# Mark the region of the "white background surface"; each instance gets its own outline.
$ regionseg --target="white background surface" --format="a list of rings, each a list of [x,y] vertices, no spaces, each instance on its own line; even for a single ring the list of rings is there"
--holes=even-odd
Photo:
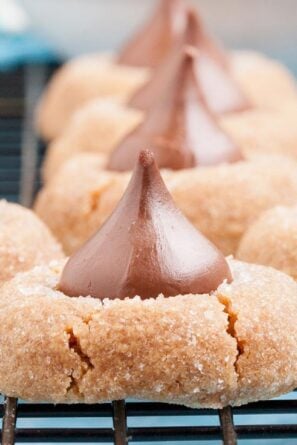
[[[50,43],[64,55],[72,55],[85,52],[117,47],[135,26],[141,22],[150,9],[154,6],[155,0],[18,0],[25,8],[32,21],[33,26],[41,35],[45,36]],[[297,59],[297,0],[191,0],[197,6],[211,29],[229,45],[240,47],[253,47],[260,50],[277,53],[286,53],[289,57]]]

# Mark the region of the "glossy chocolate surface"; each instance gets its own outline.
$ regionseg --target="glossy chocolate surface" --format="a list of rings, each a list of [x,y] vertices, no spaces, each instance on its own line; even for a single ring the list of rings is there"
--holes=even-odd
[[[236,162],[242,159],[240,151],[233,141],[227,136],[219,126],[216,119],[207,106],[200,84],[197,80],[196,71],[196,66],[199,61],[200,54],[193,48],[189,48],[181,53],[170,81],[160,94],[157,100],[148,111],[143,122],[122,140],[111,155],[107,167],[107,169],[121,171],[132,170],[140,152],[144,148],[148,148],[153,152],[159,168],[179,169],[190,168],[200,165],[202,166]]]
[[[176,207],[160,175],[152,153],[146,150],[141,152],[131,180],[125,193],[115,210],[99,231],[70,258],[64,269],[60,282],[59,289],[69,296],[90,296],[101,299],[107,297],[111,299],[139,296],[144,300],[162,294],[167,297],[182,294],[197,294],[208,293],[217,289],[224,280],[231,281],[231,274],[227,263],[222,253],[203,236],[182,214]]]
[[[146,111],[153,105],[173,76],[182,54],[186,46],[193,46],[200,52],[196,66],[196,76],[209,109],[218,114],[241,111],[249,108],[250,105],[231,73],[229,57],[214,39],[208,35],[199,16],[195,10],[189,9],[187,13],[187,19],[185,28],[181,37],[173,47],[163,63],[154,72],[150,81],[139,90],[135,94],[129,101],[130,106]]]
[[[177,42],[180,38],[185,26],[186,14],[186,6],[184,0],[160,0],[159,5],[152,16],[122,49],[119,54],[117,60],[118,63],[127,65],[154,68],[162,62],[170,50]]]

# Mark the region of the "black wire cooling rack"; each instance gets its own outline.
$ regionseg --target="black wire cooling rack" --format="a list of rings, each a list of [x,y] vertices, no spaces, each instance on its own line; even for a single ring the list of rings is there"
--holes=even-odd
[[[243,439],[251,439],[253,444],[259,444],[262,439],[268,439],[272,445],[274,439],[281,439],[281,445],[297,443],[297,394],[295,391],[288,399],[265,401],[233,409],[229,407],[219,411],[206,409],[194,410],[177,406],[158,403],[121,401],[99,405],[69,405],[31,404],[19,402],[13,398],[5,398],[0,405],[0,413],[3,420],[1,435],[2,444],[11,445],[16,442],[37,443],[57,442],[62,443],[114,443],[118,445],[124,445],[130,442],[185,442],[222,443],[226,445],[235,445]],[[35,193],[39,186],[39,168],[44,149],[35,137],[33,129],[33,112],[36,101],[53,66],[36,65],[23,67],[17,70],[0,74],[0,197],[30,206]],[[294,417],[294,423],[274,423],[279,420],[279,415]],[[259,424],[258,420],[263,413],[272,419],[270,424]],[[59,423],[61,419],[70,419],[70,425],[66,426]],[[237,418],[248,420],[237,425]],[[179,419],[188,419],[183,424]],[[152,426],[153,419],[158,426]],[[90,427],[90,419],[94,421]],[[29,419],[29,427],[25,421]],[[48,421],[44,427],[43,421]]]

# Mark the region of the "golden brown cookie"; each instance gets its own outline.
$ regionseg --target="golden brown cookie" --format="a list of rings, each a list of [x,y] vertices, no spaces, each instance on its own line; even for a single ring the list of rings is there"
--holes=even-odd
[[[43,180],[48,181],[57,172],[63,163],[73,156],[81,152],[94,153],[101,155],[109,155],[119,141],[137,126],[143,118],[143,114],[141,111],[127,107],[110,100],[98,99],[89,102],[74,114],[62,135],[49,144],[42,169],[43,173]],[[103,166],[106,161],[105,157],[103,157]]]
[[[31,269],[33,266],[49,262],[54,259],[60,259],[64,256],[61,248],[48,229],[33,212],[19,205],[0,200],[0,286],[3,282],[12,278],[15,274]]]
[[[297,128],[295,124],[297,109],[297,101],[286,104],[281,110],[273,110],[255,109],[239,114],[235,114],[227,116],[221,119],[221,126],[237,143],[241,148],[242,152],[247,156],[253,156],[256,154],[270,155],[277,154],[282,154],[297,159]]]
[[[148,80],[148,70],[141,68],[135,68],[128,66],[115,65],[112,61],[111,57],[104,55],[97,54],[93,55],[83,56],[72,60],[64,65],[53,77],[43,95],[39,104],[36,115],[36,126],[41,135],[48,141],[61,134],[69,120],[70,116],[85,103],[90,100],[97,97],[112,97],[115,101],[123,102],[141,86]]]
[[[282,105],[291,100],[297,100],[296,80],[286,67],[279,62],[255,51],[245,50],[235,52],[232,61],[233,71],[238,83],[251,101],[254,106],[258,108],[263,108],[280,109]]]
[[[295,318],[297,307],[297,284],[289,277],[272,269],[229,260],[234,280],[231,284],[224,283],[211,295],[181,295],[174,297],[143,300],[137,297],[123,300],[99,300],[88,297],[71,298],[56,290],[64,263],[54,263],[17,276],[3,287],[0,298],[0,356],[0,391],[7,395],[33,401],[97,403],[130,397],[176,403],[192,407],[204,407],[219,408],[230,404],[237,405],[279,395],[296,387],[297,355],[297,329]]]
[[[263,213],[255,223],[251,225],[241,240],[237,253],[237,257],[245,261],[274,267],[290,275],[297,280],[297,207],[276,207]]]
[[[279,204],[290,205],[297,202],[297,165],[293,160],[282,157],[257,158],[232,164],[226,164],[210,167],[201,167],[176,171],[163,171],[163,177],[169,190],[178,206],[194,225],[198,228],[226,254],[235,253],[241,237],[251,223],[265,210]],[[107,218],[121,197],[130,177],[130,173],[120,173],[102,170],[102,157],[88,154],[75,157],[63,166],[56,175],[39,194],[35,207],[38,214],[49,226],[67,252],[71,253],[83,243]]]

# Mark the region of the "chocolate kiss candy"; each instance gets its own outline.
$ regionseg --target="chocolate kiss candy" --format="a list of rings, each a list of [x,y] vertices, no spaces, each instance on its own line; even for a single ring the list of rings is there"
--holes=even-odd
[[[241,90],[232,76],[229,69],[229,61],[228,57],[215,41],[208,36],[197,13],[190,8],[187,15],[187,23],[182,38],[177,45],[174,46],[165,60],[156,70],[148,83],[135,93],[129,102],[130,106],[147,111],[157,99],[175,75],[176,71],[179,67],[180,59],[185,47],[189,45],[194,47],[199,51],[199,55],[195,70],[195,74],[200,86],[209,109],[218,114],[240,111],[248,109],[250,105]]]
[[[70,258],[63,271],[59,287],[61,291],[70,296],[89,296],[102,299],[107,297],[112,299],[139,296],[144,299],[163,294],[167,297],[182,294],[201,294],[213,291],[225,280],[231,280],[231,274],[227,263],[222,253],[199,232],[191,224],[176,207],[161,177],[151,152],[146,150],[141,152],[132,178],[125,193],[113,213],[98,232]]]
[[[144,26],[121,51],[117,59],[117,63],[135,66],[152,67],[159,65],[180,36],[184,29],[186,17],[186,7],[183,0],[161,0],[159,6],[153,15]]]
[[[220,129],[214,117],[208,109],[203,96],[195,74],[195,70],[197,51],[193,49],[189,49],[182,54],[174,77],[155,103],[146,114],[144,122],[124,138],[111,155],[107,168],[111,170],[123,171],[131,170],[134,166],[140,151],[140,147],[149,147],[154,154],[159,168],[181,169],[193,167],[197,165],[213,165],[226,162],[231,163],[242,159],[241,153],[230,138]]]

